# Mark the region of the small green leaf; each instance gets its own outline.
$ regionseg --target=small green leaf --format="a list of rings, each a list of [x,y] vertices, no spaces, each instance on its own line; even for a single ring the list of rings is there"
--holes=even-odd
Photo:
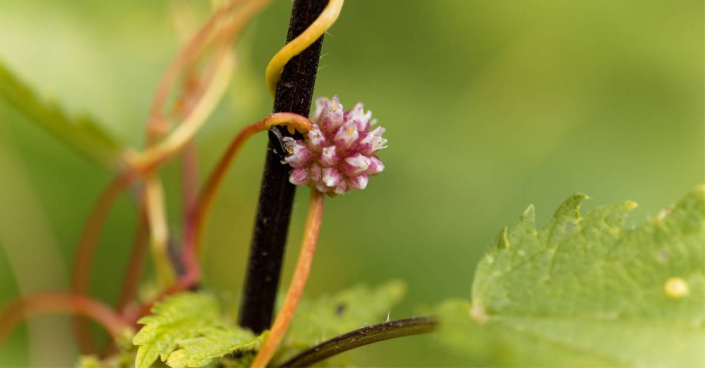
[[[86,117],[70,118],[64,113],[57,103],[40,99],[30,88],[16,77],[4,64],[0,63],[0,99],[7,101],[12,106],[31,120],[65,142],[71,147],[96,162],[112,170],[119,165],[123,151],[120,144],[98,124]]]
[[[391,281],[372,289],[366,286],[359,286],[343,291],[331,296],[325,296],[313,301],[302,300],[278,355],[275,360],[282,361],[299,352],[329,339],[365,326],[384,322],[393,309],[403,298],[405,291],[405,285],[400,281]]]
[[[581,217],[579,213],[580,204],[588,197],[581,195],[572,196],[562,205],[548,225],[539,231],[534,228],[534,208],[529,208],[514,227],[503,233],[478,266],[473,287],[472,306],[456,302],[441,307],[439,314],[442,320],[441,340],[472,353],[503,350],[501,363],[512,365],[539,365],[684,366],[705,366],[705,285],[705,187],[701,187],[686,196],[675,208],[636,228],[627,230],[621,228],[626,215],[637,205],[627,202],[598,208]],[[541,356],[552,356],[553,362],[542,362]]]
[[[139,346],[134,364],[138,368],[148,368],[159,358],[171,367],[198,367],[206,365],[213,359],[237,351],[250,351],[258,348],[263,337],[256,337],[249,331],[226,324],[222,316],[216,299],[209,294],[188,292],[175,295],[154,306],[152,310],[153,315],[142,318],[139,322],[144,327],[134,336],[133,343]]]
[[[213,359],[222,357],[236,351],[242,354],[249,352],[256,353],[267,334],[263,334],[256,338],[250,331],[238,329],[211,328],[201,332],[203,336],[189,339],[179,340],[178,343],[181,348],[170,355],[166,364],[173,368],[200,367],[209,364]]]

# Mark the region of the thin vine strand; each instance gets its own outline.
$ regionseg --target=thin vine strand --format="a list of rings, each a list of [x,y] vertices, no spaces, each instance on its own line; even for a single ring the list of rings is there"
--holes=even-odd
[[[116,308],[119,314],[126,316],[131,303],[135,298],[137,294],[139,283],[147,258],[147,246],[149,238],[149,233],[145,200],[140,197],[138,213],[137,228],[135,232],[132,249],[130,254],[117,304]]]
[[[267,366],[284,336],[292,320],[304,290],[313,262],[322,218],[325,195],[312,187],[306,226],[304,230],[304,238],[292,280],[283,304],[276,317],[269,334],[252,363],[250,368],[263,368]],[[336,21],[342,9],[344,0],[329,0],[328,4],[314,21],[300,34],[284,46],[271,60],[266,69],[265,82],[271,95],[275,96],[278,83],[285,65],[295,56],[301,53],[319,39]]]
[[[322,219],[325,195],[312,187],[307,219],[300,253],[291,283],[282,306],[268,335],[255,358],[250,368],[265,368],[271,359],[289,327],[299,303],[310,272],[314,257]]]
[[[169,232],[164,201],[164,193],[162,183],[153,172],[145,177],[145,190],[148,216],[152,241],[152,256],[155,268],[156,274],[161,285],[165,287],[176,281],[177,275],[168,253]]]
[[[199,78],[197,68],[193,65],[198,57],[204,50],[211,35],[216,32],[219,25],[227,21],[227,17],[242,0],[233,0],[214,12],[205,26],[196,33],[170,65],[161,81],[154,98],[149,117],[146,124],[147,150],[152,149],[163,137],[169,130],[168,119],[164,117],[164,106],[169,92],[180,73],[185,73],[183,92],[176,101],[173,108],[173,119],[182,122],[192,109],[192,100],[197,102],[203,94],[203,83],[199,79],[209,80],[214,70],[206,70],[204,78]],[[160,284],[164,287],[171,285],[176,279],[176,272],[168,252],[169,232],[163,193],[161,180],[158,173],[149,173],[145,178],[144,194],[142,198],[148,211],[146,219],[151,239],[152,256]],[[191,157],[194,153],[192,139],[185,144],[182,155],[182,162],[189,175],[193,173],[192,167],[195,159]],[[183,189],[185,202],[189,202],[187,197],[194,187],[193,180],[184,176]]]
[[[163,132],[155,127],[157,119],[154,112],[148,122],[148,150],[140,155],[126,156],[131,167],[112,182],[98,201],[82,237],[82,245],[79,249],[72,287],[81,294],[67,295],[40,295],[19,300],[9,309],[15,321],[19,309],[21,317],[28,314],[64,311],[97,319],[101,323],[115,336],[117,330],[130,325],[108,307],[81,295],[86,292],[89,267],[96,247],[86,246],[86,240],[97,240],[101,226],[117,196],[132,182],[141,176],[150,175],[157,167],[180,151],[191,139],[200,126],[210,114],[225,89],[231,70],[227,66],[232,64],[225,54],[226,62],[218,63],[218,72],[213,73],[213,79],[191,113],[187,115],[181,125],[162,142],[156,143]],[[146,214],[152,213],[152,223],[156,223],[161,229],[152,229],[163,243],[165,235],[163,205],[163,194],[158,193],[161,185],[156,176],[147,179],[148,185],[157,185],[156,194],[145,191],[147,196],[144,200]],[[187,59],[182,58],[171,65],[161,84],[153,107],[164,103],[162,88],[170,87],[179,70],[183,68]],[[270,0],[261,0],[244,12],[246,16],[240,18],[224,33],[232,36],[240,30],[243,23],[263,7]],[[287,122],[276,122],[276,116],[264,124],[265,130],[272,126],[292,123],[290,116]],[[304,118],[308,125],[299,126],[305,133],[310,127],[310,122]],[[223,45],[229,41],[230,37],[221,37]],[[2,324],[10,329],[16,322]],[[121,307],[127,307],[127,301],[121,299]],[[200,32],[195,39],[205,37],[204,32]],[[181,57],[194,50],[188,48]],[[209,22],[206,28],[213,27],[214,22]],[[232,1],[231,6],[240,1]],[[140,249],[134,249],[138,254]]]
[[[205,246],[200,240],[203,232],[203,227],[225,174],[237,155],[239,151],[247,140],[256,133],[267,131],[273,126],[286,126],[299,132],[305,134],[311,129],[312,124],[306,117],[291,113],[273,113],[262,120],[252,124],[243,129],[232,141],[220,159],[217,165],[206,182],[197,202],[197,206],[192,210],[190,223],[194,231],[195,241],[187,241],[185,247],[195,247],[198,254],[203,254]]]
[[[88,221],[80,241],[72,279],[72,290],[79,294],[86,294],[88,289],[88,283],[91,266],[102,227],[113,204],[116,200],[127,187],[131,183],[142,175],[150,172],[177,152],[164,151],[161,156],[154,156],[151,162],[144,166],[136,165],[130,170],[116,178],[103,193],[89,216]],[[197,120],[204,120],[215,106],[217,101],[224,93],[231,73],[232,65],[229,58],[224,58],[220,65],[213,82],[193,113],[188,119]],[[90,336],[85,334],[86,326],[80,319],[75,323],[79,336]],[[80,338],[82,349],[89,349],[91,344],[87,338]]]
[[[432,317],[417,317],[387,322],[362,328],[339,336],[324,342],[300,353],[289,360],[279,365],[279,368],[307,367],[331,357],[359,347],[374,343],[396,338],[434,332],[438,326],[438,321]]]
[[[295,186],[289,182],[289,166],[281,165],[281,157],[272,151],[275,143],[270,139],[268,147],[249,254],[241,307],[238,319],[239,324],[258,333],[270,328],[283,260],[285,246],[295,190]],[[322,35],[314,43],[288,62],[281,75],[281,80],[287,83],[278,83],[273,112],[291,112],[306,116],[309,114],[314,85],[323,37]],[[328,0],[294,0],[287,37],[288,44],[306,30],[318,17],[328,3]],[[290,135],[282,129],[277,129],[286,136]]]
[[[290,113],[275,113],[268,116],[264,119],[247,126],[235,137],[222,156],[209,178],[193,208],[191,209],[186,226],[182,254],[182,259],[186,272],[176,283],[172,285],[156,298],[142,306],[141,311],[137,317],[147,314],[155,302],[162,299],[166,296],[188,289],[197,283],[201,275],[197,254],[203,252],[200,240],[203,232],[203,225],[227,170],[246,141],[256,133],[266,131],[273,126],[286,126],[303,133],[309,132],[313,124],[305,117]]]
[[[64,312],[91,318],[107,330],[114,340],[120,338],[125,331],[130,330],[131,325],[124,320],[108,306],[85,296],[77,295],[51,294],[37,294],[24,297],[15,301],[2,310],[0,314],[0,345],[16,325],[24,319],[38,315]]]
[[[137,158],[130,159],[131,167],[115,179],[102,194],[91,213],[80,240],[72,280],[72,288],[75,293],[86,294],[88,289],[88,278],[98,239],[104,222],[114,202],[119,196],[133,181],[150,172],[178,152],[189,139],[184,133],[195,133],[194,128],[199,128],[213,110],[224,93],[229,82],[232,71],[232,60],[230,54],[226,52],[219,52],[220,56],[216,58],[216,70],[213,74],[212,80],[203,96],[181,126],[174,133],[180,132],[176,138],[171,138],[173,134],[164,141]],[[78,318],[75,322],[81,350],[86,353],[96,350],[92,341],[88,337],[90,333],[86,324]]]
[[[294,56],[298,55],[310,46],[330,29],[340,15],[343,6],[344,0],[329,0],[327,5],[317,19],[302,33],[293,40],[285,45],[282,49],[273,56],[266,69],[265,76],[265,83],[272,97],[275,97],[277,85],[281,77],[282,72],[285,66]]]

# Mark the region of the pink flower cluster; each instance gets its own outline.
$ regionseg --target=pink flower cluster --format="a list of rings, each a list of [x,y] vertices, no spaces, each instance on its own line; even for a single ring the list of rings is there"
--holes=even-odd
[[[284,160],[293,168],[290,172],[290,182],[296,185],[307,185],[331,196],[365,188],[370,177],[383,171],[384,165],[376,155],[378,151],[386,147],[387,140],[381,136],[386,130],[381,127],[370,130],[377,120],[371,120],[371,111],[365,112],[360,102],[352,109],[345,112],[336,95],[332,99],[320,98],[316,100],[316,110],[312,119],[313,127],[308,133],[304,140],[284,139],[284,143],[290,155]]]

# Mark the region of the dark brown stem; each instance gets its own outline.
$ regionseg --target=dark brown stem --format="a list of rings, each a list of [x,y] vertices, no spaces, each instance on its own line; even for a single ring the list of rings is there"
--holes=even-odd
[[[289,166],[281,164],[281,158],[275,153],[273,144],[270,140],[267,150],[265,165],[249,258],[242,305],[239,321],[241,325],[259,333],[268,328],[271,324],[280,276],[294,195],[296,187],[288,182]],[[301,54],[291,59],[285,67],[277,89],[274,106],[274,112],[291,112],[308,117],[311,104],[323,38],[323,36]],[[287,38],[288,43],[305,30],[319,15],[327,3],[327,0],[294,0]],[[275,127],[285,136],[290,136],[286,129]]]
[[[438,327],[438,321],[432,317],[418,317],[393,321],[366,327],[360,329],[334,338],[311,348],[303,352],[284,363],[279,368],[298,367],[307,367],[330,357],[352,349],[373,343],[400,337],[415,335],[433,332]]]

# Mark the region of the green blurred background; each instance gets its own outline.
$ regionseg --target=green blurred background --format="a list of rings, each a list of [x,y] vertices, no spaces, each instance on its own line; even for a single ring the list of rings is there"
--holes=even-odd
[[[703,1],[403,0],[347,0],[341,18],[325,40],[315,96],[339,95],[346,108],[361,100],[387,130],[389,148],[380,154],[388,168],[363,191],[327,201],[319,250],[307,294],[315,297],[360,283],[375,284],[395,277],[408,282],[408,298],[390,314],[393,319],[413,315],[420,305],[433,305],[448,297],[469,297],[474,266],[499,230],[510,223],[532,202],[543,224],[563,199],[577,191],[591,195],[588,207],[629,199],[639,203],[627,226],[640,223],[705,180],[705,26]],[[179,47],[173,24],[174,1],[0,0],[0,59],[45,98],[58,102],[74,115],[87,113],[125,144],[142,148],[144,120],[161,74]],[[24,292],[67,289],[69,271],[80,232],[92,204],[112,176],[83,158],[0,99],[0,302]],[[198,137],[201,168],[208,171],[237,129],[270,113],[272,103],[262,82],[266,63],[284,42],[292,2],[277,0],[248,29],[238,48],[238,72],[229,94]],[[204,268],[207,285],[237,295],[242,283],[264,158],[265,135],[251,140],[230,173],[210,219]],[[0,350],[0,366],[71,366],[76,359],[66,317],[42,317],[16,331]],[[135,219],[133,206],[123,198],[109,219],[94,270],[91,289],[100,300],[115,303],[132,238]],[[426,336],[382,343],[352,353],[363,366],[452,366],[493,363],[449,355]],[[301,236],[307,193],[301,189],[297,195],[284,280],[286,284]],[[178,165],[170,164],[164,170],[171,222],[178,227],[179,203]],[[191,0],[187,3],[202,22],[208,2]]]

